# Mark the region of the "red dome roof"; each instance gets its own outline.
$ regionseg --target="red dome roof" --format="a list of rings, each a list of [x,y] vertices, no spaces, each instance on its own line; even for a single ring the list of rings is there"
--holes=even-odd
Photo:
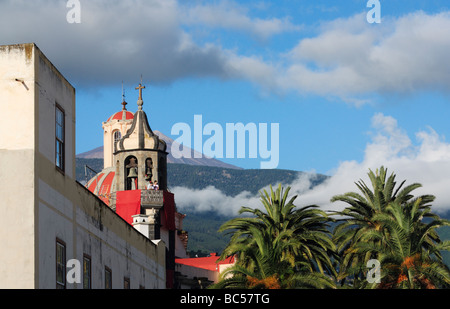
[[[112,115],[107,121],[108,122],[112,120],[130,120],[134,118],[134,114],[131,112],[126,110],[122,110]]]
[[[105,204],[110,205],[110,199],[112,188],[114,184],[115,180],[115,173],[112,168],[109,168],[96,175],[95,177],[88,181],[87,186],[88,190],[97,195]]]

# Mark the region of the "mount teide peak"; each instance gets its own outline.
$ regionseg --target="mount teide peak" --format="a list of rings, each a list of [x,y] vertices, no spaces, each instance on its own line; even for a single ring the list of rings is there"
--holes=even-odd
[[[177,143],[172,139],[160,132],[155,130],[153,131],[156,135],[167,143],[167,149],[169,153],[167,157],[167,163],[173,163],[193,165],[200,166],[207,166],[227,168],[236,169],[242,169],[242,168],[229,164],[228,164],[216,159],[208,157],[204,155],[200,158],[195,158],[194,154],[200,155],[200,153],[192,149],[188,148],[191,154],[190,158],[174,158],[170,152],[172,145]],[[86,152],[77,155],[77,158],[92,159],[103,159],[103,146],[101,146]]]

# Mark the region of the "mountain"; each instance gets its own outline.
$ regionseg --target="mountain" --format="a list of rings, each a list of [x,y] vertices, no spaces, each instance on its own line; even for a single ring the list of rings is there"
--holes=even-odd
[[[180,186],[195,189],[202,189],[213,186],[229,196],[235,196],[245,190],[255,194],[262,188],[270,184],[275,185],[279,183],[292,183],[302,172],[290,170],[247,170],[236,167],[211,158],[191,159],[175,159],[169,153],[167,169],[169,188]],[[221,225],[232,218],[212,212],[197,212],[189,210],[182,211],[187,215],[183,222],[183,227],[189,234],[188,250],[192,256],[205,256],[212,252],[221,252],[228,242],[229,236],[217,232]],[[83,183],[95,175],[89,168],[99,172],[103,169],[103,147],[99,147],[76,156],[76,179]],[[437,229],[442,240],[450,240],[450,227],[445,226]],[[166,141],[169,151],[174,141],[158,131],[153,131],[161,138]],[[324,181],[329,176],[317,175],[316,180],[312,183],[313,187]],[[442,255],[445,263],[450,267],[450,252],[444,251]],[[450,213],[447,213],[445,218],[450,220]]]
[[[178,186],[185,187],[192,189],[204,189],[211,186],[221,190],[225,194],[229,196],[235,196],[243,191],[247,191],[253,194],[258,194],[259,190],[270,185],[276,186],[279,182],[285,184],[294,182],[298,177],[305,173],[292,170],[272,169],[244,169],[240,170],[216,167],[204,166],[197,166],[182,164],[168,164],[167,169],[168,186],[173,188]],[[328,176],[317,174],[315,178],[311,181],[313,186],[317,185],[325,180]]]
[[[175,148],[179,146],[174,140],[160,132],[155,130],[154,133],[160,138],[165,141],[167,145],[167,149],[169,153],[167,157],[167,162],[170,163],[183,164],[201,166],[207,166],[227,168],[234,169],[242,169],[242,168],[229,164],[223,162],[219,160],[213,158],[207,157],[203,154],[201,158],[195,158],[195,156],[200,156],[200,153],[192,149],[188,148],[191,154],[190,158],[174,158],[170,151],[173,144]],[[103,146],[94,149],[77,155],[77,158],[86,159],[103,159]]]
[[[289,183],[294,181],[302,172],[290,170],[265,170],[253,169],[251,170],[200,165],[169,163],[167,166],[167,175],[169,188],[180,186],[192,189],[204,189],[210,186],[214,186],[228,196],[235,196],[245,190],[257,195],[261,188],[266,187],[270,184],[275,185],[279,183]],[[181,211],[187,215],[183,222],[183,228],[189,232],[189,239],[188,250],[194,254],[202,255],[212,252],[221,252],[228,242],[228,236],[216,232],[222,224],[230,219],[231,217],[224,216],[211,211],[207,212],[197,212],[186,208]],[[76,157],[76,177],[79,182],[83,183],[95,175],[85,167],[86,165],[99,173],[103,168],[103,159],[95,158],[84,158]],[[317,185],[326,179],[327,176],[317,174],[317,178],[313,185]],[[89,172],[87,178],[85,172]]]
[[[77,158],[88,159],[101,159],[103,160],[104,155],[103,150],[103,146],[101,146],[86,152],[79,154],[76,156]]]
[[[258,194],[259,190],[271,184],[276,185],[279,183],[291,183],[300,176],[303,172],[290,170],[272,169],[240,169],[193,165],[186,164],[168,163],[167,170],[168,188],[183,187],[199,190],[212,186],[220,190],[225,194],[229,196],[235,196],[243,191],[247,191],[254,194]],[[82,158],[76,157],[76,179],[82,183],[94,176],[93,170],[99,173],[103,168],[103,159],[93,158]],[[324,181],[328,176],[317,174],[315,180],[312,181],[312,187]],[[88,168],[84,168],[87,164]]]
[[[209,186],[214,186],[228,196],[234,196],[245,190],[257,195],[258,190],[270,184],[275,185],[278,183],[290,183],[303,172],[288,170],[240,170],[228,168],[223,168],[207,166],[199,166],[183,164],[176,164],[170,163],[167,168],[169,187],[181,186],[194,189],[203,189]],[[189,234],[188,249],[192,256],[204,256],[212,252],[221,252],[225,247],[229,240],[229,236],[217,232],[220,226],[231,218],[211,211],[205,212],[197,212],[190,210],[181,210],[187,215],[183,222],[183,227]],[[101,171],[103,167],[103,159],[76,158],[76,174],[77,180],[83,183],[86,178],[85,175],[85,164],[97,171]],[[442,240],[446,240],[450,239],[450,226],[439,227],[438,232]],[[318,185],[328,177],[324,175],[317,175],[316,180],[312,185]],[[445,263],[450,266],[450,252],[446,251],[442,253]],[[444,218],[450,219],[449,213],[444,216]]]
[[[270,185],[276,186],[279,182],[285,184],[294,182],[303,172],[290,170],[274,169],[240,169],[211,166],[173,163],[167,163],[167,179],[169,188],[182,187],[199,190],[212,186],[220,190],[226,195],[231,196],[235,196],[243,191],[247,191],[253,194],[258,194],[259,190]],[[82,158],[76,157],[76,179],[81,183],[93,177],[94,173],[90,169],[95,170],[98,174],[103,168],[103,159],[93,158]],[[317,185],[323,182],[328,176],[317,174],[315,178],[311,181],[313,186]],[[85,168],[86,164],[89,169]]]
[[[158,131],[153,132],[167,143],[168,155],[167,175],[169,188],[180,186],[192,189],[202,189],[213,186],[229,196],[234,196],[245,190],[255,194],[262,188],[270,184],[275,185],[280,182],[285,183],[291,182],[297,178],[300,172],[289,170],[246,170],[209,157],[194,158],[194,154],[200,154],[190,148],[191,158],[174,158],[170,152],[172,146],[178,147],[175,141]],[[217,232],[220,226],[230,218],[211,212],[192,212],[182,210],[187,215],[183,223],[185,228],[189,233],[189,244],[188,250],[195,254],[202,255],[212,252],[221,252],[228,241],[228,237]],[[103,169],[103,146],[95,149],[76,155],[76,179],[83,184],[95,175],[94,171],[98,173]],[[317,181],[322,181],[325,177],[320,176]]]

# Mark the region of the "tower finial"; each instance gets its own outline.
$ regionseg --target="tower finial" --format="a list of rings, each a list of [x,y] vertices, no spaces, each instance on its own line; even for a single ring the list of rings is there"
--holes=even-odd
[[[137,104],[138,104],[139,110],[142,110],[143,101],[142,96],[142,89],[144,89],[147,87],[143,86],[142,85],[142,74],[141,77],[141,82],[138,87],[134,88],[137,90],[139,90],[139,96]]]
[[[125,92],[123,84],[123,80],[122,82],[122,103],[121,103],[123,106],[123,110],[126,110],[127,101],[126,103],[125,99]]]

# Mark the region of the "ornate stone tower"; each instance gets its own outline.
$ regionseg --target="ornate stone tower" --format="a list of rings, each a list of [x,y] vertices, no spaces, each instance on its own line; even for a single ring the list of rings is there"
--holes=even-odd
[[[143,109],[142,90],[146,88],[141,84],[135,89],[139,91],[139,97],[137,101],[138,109],[134,114],[126,110],[126,101],[122,102],[123,108],[103,123],[104,134],[105,168],[86,184],[87,189],[95,194],[121,217],[148,238],[154,240],[162,239],[166,246],[166,260],[167,282],[168,286],[173,286],[175,267],[175,257],[187,257],[186,248],[187,233],[181,230],[184,216],[178,213],[176,208],[174,194],[167,190],[167,144],[154,133],[150,127],[147,116]],[[150,181],[159,183],[159,190],[150,190],[146,187]]]
[[[153,182],[157,181],[159,185],[159,189],[163,191],[167,189],[167,160],[166,143],[153,133],[148,122],[147,116],[142,107],[143,103],[142,94],[142,90],[146,88],[141,84],[136,88],[139,90],[138,109],[134,116],[129,128],[124,136],[117,140],[114,145],[114,149],[113,158],[115,165],[116,182],[114,191],[141,190],[146,189],[149,181]]]

